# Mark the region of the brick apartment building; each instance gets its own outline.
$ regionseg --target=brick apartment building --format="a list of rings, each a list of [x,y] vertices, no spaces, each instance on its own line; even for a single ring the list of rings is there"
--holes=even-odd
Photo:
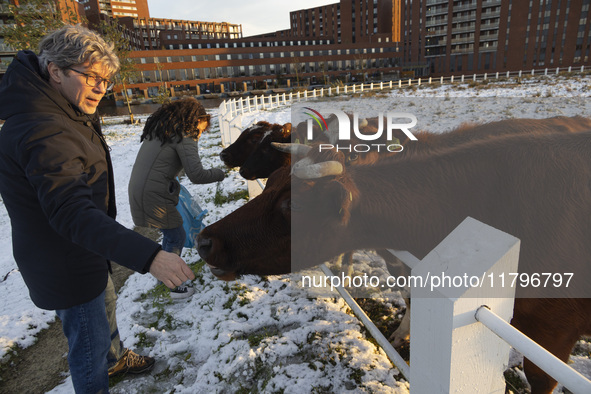
[[[590,65],[591,34],[589,12],[591,0],[530,0],[526,1],[506,0],[466,0],[452,1],[430,0],[405,0],[402,10],[404,38],[404,65],[419,65],[418,69],[432,76],[510,71],[573,66]]]
[[[402,73],[406,76],[431,76],[524,70],[536,68],[590,65],[591,33],[589,15],[590,0],[458,0],[452,1],[430,0],[341,0],[333,4],[290,12],[290,25],[288,29],[244,38],[241,25],[222,22],[208,22],[151,18],[146,0],[59,0],[81,6],[92,25],[101,19],[118,21],[124,28],[133,50],[129,55],[137,62],[140,74],[130,87],[138,92],[154,91],[163,86],[184,89],[195,86],[213,91],[228,91],[280,84],[326,83],[338,79],[394,77]],[[10,23],[6,16],[8,4],[18,0],[0,0],[0,21]],[[4,46],[0,36],[0,56],[10,57],[15,53]]]
[[[358,1],[342,0],[337,4],[290,12],[290,29],[243,38],[241,26],[224,23],[212,23],[135,18],[122,20],[128,27],[142,30],[146,41],[145,50],[132,52],[129,57],[136,59],[141,73],[133,88],[154,91],[164,85],[184,89],[196,86],[213,92],[251,89],[263,86],[307,84],[323,84],[339,79],[346,80],[379,77],[385,74],[398,75],[400,68],[401,49],[398,43],[400,36],[400,24],[392,24],[400,0],[366,0]],[[150,30],[149,24],[158,24],[160,29]]]
[[[84,7],[87,17],[92,17],[98,14],[105,14],[112,18],[132,17],[133,18],[150,18],[149,9],[147,0],[78,0]]]

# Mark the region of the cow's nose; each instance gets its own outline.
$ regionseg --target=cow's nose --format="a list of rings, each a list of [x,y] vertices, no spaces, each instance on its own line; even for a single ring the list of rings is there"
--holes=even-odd
[[[212,247],[212,243],[211,239],[203,237],[200,235],[198,235],[197,240],[197,249],[199,254],[201,258],[205,260],[209,257]]]
[[[252,180],[256,179],[245,167],[241,167],[239,171],[239,174],[244,178],[248,180]]]
[[[225,162],[228,158],[228,156],[227,152],[222,151],[220,154],[220,159]]]

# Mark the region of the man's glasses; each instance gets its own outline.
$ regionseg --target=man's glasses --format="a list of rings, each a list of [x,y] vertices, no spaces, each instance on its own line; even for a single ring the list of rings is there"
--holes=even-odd
[[[86,77],[86,84],[91,87],[98,87],[99,85],[104,83],[106,90],[111,90],[114,86],[115,82],[111,81],[95,75],[85,73],[77,70],[70,67],[67,67],[67,69],[75,72]]]

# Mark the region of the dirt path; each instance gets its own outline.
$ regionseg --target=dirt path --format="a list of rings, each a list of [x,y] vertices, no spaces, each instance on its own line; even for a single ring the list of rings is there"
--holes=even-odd
[[[0,394],[13,394],[17,393],[28,394],[35,394],[44,393],[52,389],[62,382],[64,378],[64,373],[68,371],[68,366],[66,355],[68,349],[66,339],[62,331],[60,321],[56,320],[49,328],[40,332],[37,336],[37,343],[25,349],[19,350],[17,356],[12,358],[12,363],[0,369]],[[122,287],[128,277],[133,271],[113,263],[113,281],[117,292]]]

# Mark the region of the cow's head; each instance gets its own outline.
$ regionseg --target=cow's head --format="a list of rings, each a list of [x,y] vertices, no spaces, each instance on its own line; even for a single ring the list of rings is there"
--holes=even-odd
[[[242,166],[250,154],[253,152],[264,135],[272,129],[273,125],[265,121],[260,121],[255,124],[242,131],[242,132],[236,141],[226,148],[220,153],[220,157],[226,166],[231,167],[238,167]]]
[[[319,264],[342,252],[344,237],[339,235],[346,232],[351,209],[358,197],[358,192],[344,170],[344,154],[334,151],[311,152],[306,157],[294,164],[293,168],[283,167],[272,173],[262,194],[219,221],[205,228],[198,237],[198,250],[200,255],[208,264],[215,275],[222,279],[231,280],[242,274],[274,275],[287,273]]]
[[[291,159],[289,154],[273,148],[271,144],[275,142],[285,143],[290,141],[291,133],[291,123],[287,123],[283,125],[273,124],[270,130],[262,134],[260,140],[251,153],[242,164],[240,168],[240,175],[246,179],[251,180],[259,178],[268,178],[272,172],[281,167],[289,165]]]

